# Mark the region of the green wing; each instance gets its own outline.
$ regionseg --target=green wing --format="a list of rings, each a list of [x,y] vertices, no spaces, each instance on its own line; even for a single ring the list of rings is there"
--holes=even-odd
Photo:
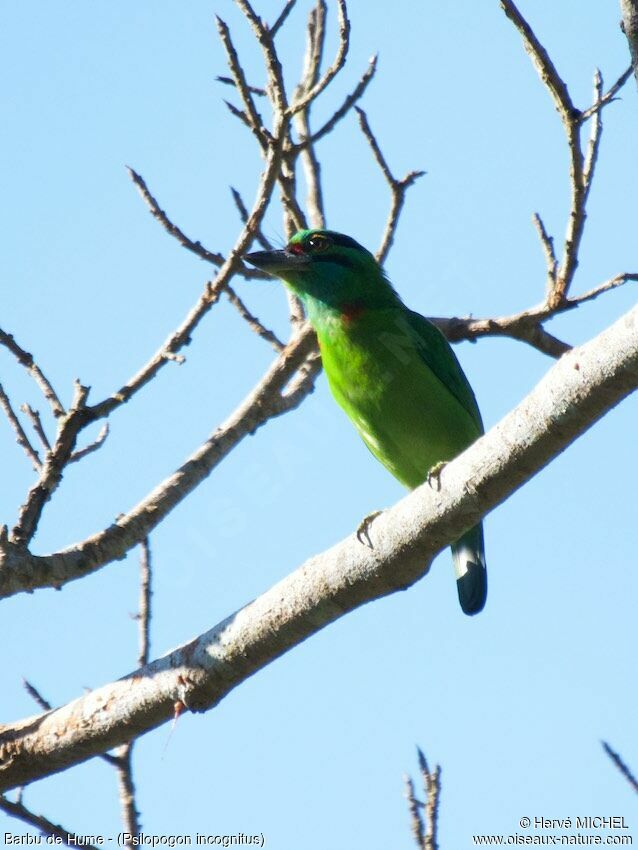
[[[407,316],[410,327],[415,336],[419,353],[428,367],[469,414],[477,425],[478,432],[482,434],[484,430],[481,416],[473,390],[462,369],[450,345],[439,329],[419,313],[407,310]]]

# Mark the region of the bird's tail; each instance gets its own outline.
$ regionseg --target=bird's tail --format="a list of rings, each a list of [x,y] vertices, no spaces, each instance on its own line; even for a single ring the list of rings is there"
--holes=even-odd
[[[485,604],[487,593],[487,574],[485,560],[483,530],[482,524],[480,523],[467,532],[456,542],[451,546],[457,583],[458,594],[461,607],[465,614],[472,615],[480,612]]]

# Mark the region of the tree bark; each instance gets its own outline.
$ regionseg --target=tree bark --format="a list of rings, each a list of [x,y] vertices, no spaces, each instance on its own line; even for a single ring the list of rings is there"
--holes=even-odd
[[[622,17],[622,28],[627,38],[629,48],[632,60],[634,75],[638,85],[638,0],[620,0],[620,4]]]

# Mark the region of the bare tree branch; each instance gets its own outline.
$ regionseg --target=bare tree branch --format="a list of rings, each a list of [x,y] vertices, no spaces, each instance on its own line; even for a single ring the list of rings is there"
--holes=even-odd
[[[533,223],[538,233],[545,257],[547,269],[547,276],[546,297],[549,298],[556,284],[556,279],[558,264],[554,248],[553,238],[548,235],[544,223],[539,214],[535,212],[532,217]]]
[[[44,430],[39,411],[33,409],[30,405],[25,403],[20,408],[30,420],[33,428],[45,452],[50,451],[51,447],[50,442]]]
[[[131,740],[119,747],[112,761],[117,773],[122,819],[125,831],[134,837],[141,832],[140,815],[136,801],[136,792],[133,776],[132,754],[135,740]],[[138,664],[141,668],[148,663],[150,651],[150,634],[152,583],[152,570],[150,545],[148,537],[141,542],[140,569],[140,595],[138,612],[136,616],[139,627],[139,643]]]
[[[77,544],[52,555],[36,556],[0,536],[0,597],[39,587],[61,587],[67,582],[81,577],[125,555],[127,551],[142,541],[167,515],[178,504],[203,481],[224,457],[246,436],[253,433],[268,420],[296,407],[312,386],[304,372],[304,393],[282,394],[301,366],[305,368],[308,356],[316,350],[316,337],[306,328],[277,358],[262,380],[251,392],[244,401],[178,469],[129,512],[122,515],[113,525]]]
[[[435,554],[527,481],[617,403],[638,387],[638,306],[591,341],[562,357],[523,401],[483,437],[443,469],[436,493],[426,482],[375,520],[371,530],[373,549],[361,545],[354,534],[324,553],[309,560],[290,576],[200,637],[115,683],[100,688],[59,709],[0,727],[0,788],[6,790],[63,769],[124,742],[171,719],[177,699],[192,711],[206,711],[252,674],[315,632],[366,602],[407,587],[425,574]]]
[[[255,333],[270,344],[276,352],[280,352],[284,350],[285,346],[273,332],[264,326],[254,314],[252,314],[240,297],[231,287],[226,287],[226,294],[231,304],[233,304],[241,316]]]
[[[622,17],[621,28],[627,39],[628,44],[632,60],[633,69],[637,84],[638,82],[638,0],[620,0],[620,5]]]
[[[235,87],[236,87],[236,83],[234,79],[230,77],[222,76],[217,75],[215,79],[218,82]],[[263,88],[248,85],[247,87],[249,92],[256,95],[260,97],[265,97],[267,93]]]
[[[603,748],[608,756],[633,789],[638,793],[638,781],[618,753],[614,751],[608,743],[603,741],[602,744]]]
[[[324,228],[326,221],[321,179],[321,167],[315,151],[314,145],[311,141],[310,120],[311,100],[305,107],[296,113],[294,121],[303,145],[293,147],[291,153],[296,156],[300,154],[306,180],[308,216],[314,228]],[[325,27],[326,7],[324,1],[320,0],[311,10],[307,26],[307,43],[301,80],[295,92],[295,100],[300,99],[315,86],[319,75],[325,40]]]
[[[270,28],[270,34],[272,38],[274,38],[285,22],[288,16],[296,4],[297,0],[287,0],[284,7],[275,22]]]
[[[580,113],[580,122],[583,123],[611,102],[616,99],[616,95],[625,84],[631,75],[633,67],[629,66],[620,76],[612,86],[591,106]]]
[[[404,778],[405,790],[405,796],[408,802],[408,807],[410,815],[412,833],[417,847],[421,850],[425,847],[425,824],[420,810],[424,805],[421,801],[417,799],[413,780],[407,774]]]
[[[586,207],[595,167],[602,130],[602,109],[613,100],[614,96],[628,77],[624,73],[605,96],[603,95],[602,78],[596,71],[594,85],[595,96],[593,105],[584,112],[577,109],[572,102],[568,89],[547,52],[512,0],[500,0],[501,7],[521,35],[524,46],[549,93],[561,118],[567,140],[570,158],[570,209],[565,238],[562,258],[554,273],[551,290],[548,295],[548,305],[558,307],[566,298],[578,265],[578,255],[586,219]],[[584,121],[592,116],[593,121],[586,155],[582,152],[581,128]],[[540,234],[547,256],[547,235]]]
[[[23,686],[29,695],[44,711],[48,711],[52,709],[52,704],[42,696],[38,689],[31,683],[27,680],[23,678]]]
[[[437,834],[438,826],[438,812],[441,788],[441,769],[438,764],[431,772],[423,752],[418,747],[418,755],[420,771],[424,790],[426,794],[425,812],[427,825],[425,833],[424,850],[438,850]]]
[[[245,205],[242,197],[239,191],[235,188],[231,186],[230,189],[232,197],[238,211],[242,224],[245,224],[248,219],[249,213]],[[261,245],[264,250],[272,250],[272,245],[263,233],[261,227],[257,227],[255,231],[255,240]]]
[[[86,423],[86,401],[89,390],[76,381],[73,401],[69,410],[58,421],[58,429],[54,445],[48,454],[41,468],[39,478],[30,489],[24,504],[20,508],[18,520],[11,533],[11,541],[20,546],[25,546],[30,542],[36,531],[45,506],[61,482],[64,469],[73,454],[78,434]]]
[[[199,323],[216,302],[235,272],[242,266],[241,257],[254,237],[255,231],[260,225],[271,198],[272,190],[278,174],[282,154],[281,149],[285,137],[283,127],[278,130],[276,143],[270,148],[257,193],[257,197],[253,209],[228,257],[224,260],[214,280],[207,285],[203,294],[181,324],[171,335],[151,359],[130,380],[111,396],[90,409],[90,417],[92,421],[108,416],[115,409],[126,402],[153,378],[169,359],[190,341],[191,335]]]
[[[630,281],[638,281],[638,273],[621,273],[580,295],[563,300],[560,305],[553,307],[546,302],[524,311],[508,316],[481,319],[477,318],[435,317],[430,318],[451,342],[463,340],[474,340],[483,336],[497,336],[510,337],[528,343],[540,351],[553,357],[559,357],[572,347],[548,333],[543,327],[543,323],[555,316],[575,308]]]
[[[59,839],[66,846],[76,847],[81,846],[93,850],[97,850],[96,846],[82,840],[74,833],[50,821],[46,817],[34,813],[28,809],[20,802],[12,802],[0,795],[0,809],[10,816],[22,821],[35,828],[45,836],[53,836]]]
[[[85,447],[72,453],[68,460],[68,464],[78,462],[88,455],[98,450],[104,443],[109,434],[110,431],[108,423],[105,423],[100,430],[96,439]]]
[[[218,31],[227,56],[228,64],[236,87],[241,97],[248,126],[259,142],[263,150],[267,148],[271,140],[262,120],[261,116],[257,110],[250,88],[247,81],[227,24],[218,16],[216,16]]]
[[[170,235],[177,239],[181,245],[204,260],[216,266],[221,266],[225,259],[221,254],[212,252],[202,246],[199,241],[194,241],[185,235],[183,231],[172,222],[149,189],[143,177],[131,167],[127,166],[127,171],[152,215]]]
[[[578,111],[573,104],[566,85],[558,73],[549,55],[537,37],[512,0],[500,0],[501,7],[507,16],[512,22],[522,37],[525,49],[532,61],[541,79],[548,90],[564,125],[568,126],[572,121],[574,116],[579,116]]]
[[[320,129],[311,134],[307,132],[301,135],[301,140],[296,146],[297,149],[302,150],[306,147],[317,142],[332,131],[341,119],[345,117],[356,103],[360,100],[376,72],[378,59],[377,54],[371,57],[368,67],[361,77],[354,90],[346,97],[341,105],[321,127]]]
[[[304,109],[322,93],[344,66],[346,61],[349,47],[350,29],[350,22],[347,15],[347,8],[345,0],[337,0],[339,33],[339,46],[334,60],[321,78],[317,82],[289,107],[289,114],[292,115]]]
[[[421,749],[417,748],[420,772],[425,799],[425,804],[416,798],[414,784],[410,777],[405,777],[406,796],[411,817],[412,832],[419,850],[438,850],[437,834],[438,830],[438,815],[441,787],[441,768],[437,765],[433,771],[430,770],[425,756]]]
[[[0,344],[8,349],[18,361],[30,374],[42,392],[45,398],[49,403],[54,416],[58,417],[64,415],[65,410],[50,382],[46,377],[34,359],[32,354],[23,349],[16,341],[12,335],[0,329]]]
[[[6,414],[8,421],[16,436],[16,441],[21,447],[31,462],[34,470],[37,472],[41,469],[42,463],[37,451],[33,447],[16,414],[9,398],[0,383],[0,406]]]
[[[420,177],[424,175],[425,171],[411,171],[400,180],[394,177],[381,150],[380,146],[369,124],[366,113],[360,107],[355,107],[357,112],[361,129],[371,148],[374,157],[384,177],[390,188],[391,196],[391,208],[380,246],[376,253],[376,259],[383,265],[392,246],[399,219],[405,200],[405,195],[409,187]]]

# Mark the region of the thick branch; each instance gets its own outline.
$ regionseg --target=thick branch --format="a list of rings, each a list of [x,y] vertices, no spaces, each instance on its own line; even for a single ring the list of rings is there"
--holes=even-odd
[[[622,17],[622,22],[621,27],[627,39],[632,61],[635,78],[638,84],[638,0],[620,0],[620,5]]]
[[[523,402],[440,474],[440,489],[435,490],[426,483],[376,519],[370,531],[373,549],[361,545],[354,534],[324,553],[310,559],[290,576],[200,637],[117,682],[104,686],[57,710],[0,727],[0,790],[9,789],[61,770],[133,738],[172,718],[176,700],[195,712],[208,710],[253,673],[325,626],[366,602],[409,586],[425,574],[435,554],[531,478],[605,413],[638,387],[638,306],[593,340],[562,357]]]

